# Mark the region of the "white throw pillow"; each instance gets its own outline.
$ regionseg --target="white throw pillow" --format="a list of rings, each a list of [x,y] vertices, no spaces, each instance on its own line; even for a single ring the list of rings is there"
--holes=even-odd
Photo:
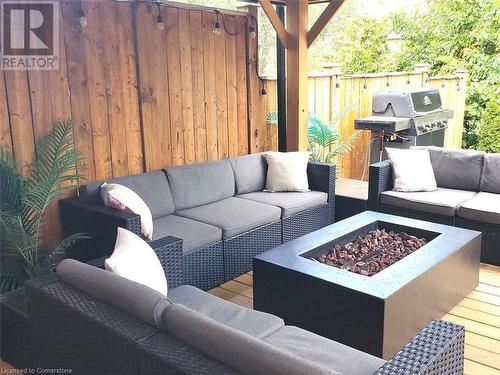
[[[166,296],[168,291],[168,287],[165,273],[159,260],[156,254],[149,244],[135,234],[118,226],[117,237],[114,250],[111,256],[105,260],[105,269],[118,275],[151,288]]]
[[[386,148],[387,154],[391,163],[393,172],[394,186],[393,190],[403,192],[433,191],[437,190],[437,185],[428,150],[426,149],[406,149]]]
[[[265,157],[268,165],[266,185],[266,190],[270,192],[291,191],[305,192],[309,190],[307,174],[307,169],[310,153],[306,152],[288,152],[286,153],[276,152],[265,153]]]
[[[106,206],[115,208],[124,211],[129,211],[141,216],[141,231],[145,238],[151,240],[153,236],[153,220],[151,211],[147,205],[140,196],[131,189],[120,184],[114,183],[105,183],[101,185],[100,190],[101,198]]]

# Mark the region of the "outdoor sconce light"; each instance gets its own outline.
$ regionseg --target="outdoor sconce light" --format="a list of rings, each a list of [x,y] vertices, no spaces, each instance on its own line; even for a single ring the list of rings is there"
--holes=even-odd
[[[83,28],[84,28],[88,25],[88,21],[86,17],[85,13],[83,9],[79,9],[78,13],[80,26]]]

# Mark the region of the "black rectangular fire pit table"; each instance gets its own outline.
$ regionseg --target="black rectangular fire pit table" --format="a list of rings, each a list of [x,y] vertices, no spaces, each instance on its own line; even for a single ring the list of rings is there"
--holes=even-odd
[[[275,314],[283,318],[288,325],[295,325],[358,349],[386,359],[391,357],[433,319],[439,319],[451,309],[478,285],[480,257],[481,233],[469,230],[375,212],[367,211],[311,233],[277,247],[254,258],[253,276],[254,280],[254,308]],[[371,277],[332,267],[310,259],[328,253],[335,244],[343,245],[373,230],[383,228],[428,239],[429,243]]]

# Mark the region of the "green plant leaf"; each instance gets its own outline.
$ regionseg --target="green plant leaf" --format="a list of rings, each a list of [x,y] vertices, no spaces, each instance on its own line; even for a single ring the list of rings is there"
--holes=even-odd
[[[29,176],[23,177],[10,151],[2,149],[0,153],[0,253],[0,291],[4,292],[19,287],[27,279],[49,272],[53,264],[53,255],[62,252],[76,241],[83,238],[88,238],[83,234],[75,234],[64,239],[57,245],[40,250],[39,237],[44,221],[47,207],[65,191],[73,186],[81,177],[78,173],[78,167],[81,159],[80,154],[74,145],[72,120],[68,120],[57,124],[54,129],[37,143],[34,166]]]

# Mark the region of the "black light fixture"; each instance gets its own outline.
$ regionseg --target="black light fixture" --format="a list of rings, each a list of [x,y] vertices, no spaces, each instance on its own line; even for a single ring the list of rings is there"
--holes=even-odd
[[[164,22],[163,17],[161,13],[161,9],[160,2],[157,2],[158,11],[157,22],[157,28],[161,31],[165,30],[164,29]]]
[[[251,25],[250,27],[249,25],[249,33],[250,37],[255,39],[256,37],[256,30],[255,26]]]
[[[88,21],[85,14],[84,10],[80,8],[78,12],[80,26],[83,28],[84,28],[88,25]]]
[[[216,35],[220,35],[222,31],[221,28],[221,24],[219,18],[219,12],[217,11],[215,11],[216,16],[216,20],[214,25],[213,32]]]
[[[253,16],[249,16],[248,20],[249,24],[249,35],[250,37],[255,39],[257,35],[256,30],[257,23],[257,19]]]

